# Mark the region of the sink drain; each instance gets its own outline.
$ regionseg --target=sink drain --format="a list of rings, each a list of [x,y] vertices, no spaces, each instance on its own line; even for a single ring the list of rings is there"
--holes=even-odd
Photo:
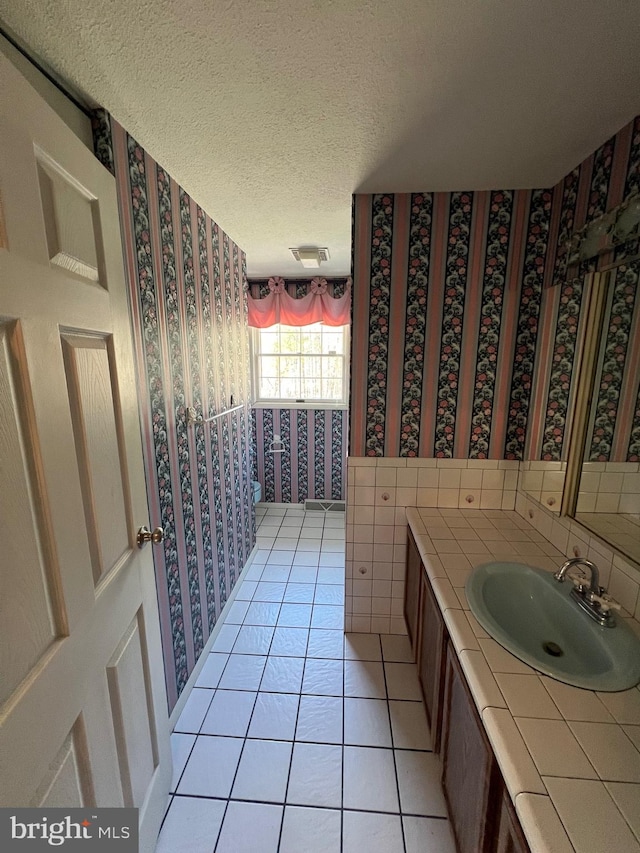
[[[564,653],[562,648],[554,642],[548,641],[542,644],[544,651],[548,654],[554,657],[558,657],[563,656]]]

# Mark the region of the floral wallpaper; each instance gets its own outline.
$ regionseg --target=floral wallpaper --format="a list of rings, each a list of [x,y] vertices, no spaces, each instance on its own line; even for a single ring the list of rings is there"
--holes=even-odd
[[[164,548],[153,550],[169,706],[174,706],[254,545],[255,523],[250,485],[250,451],[251,423],[249,406],[206,425],[187,425],[185,407],[192,406],[206,417],[250,400],[244,254],[157,162],[107,113],[101,110],[94,116],[94,152],[116,178],[136,356],[147,486],[151,523],[165,528]]]
[[[255,458],[253,464],[253,478],[262,484],[262,502],[300,503],[307,499],[326,500],[344,500],[346,496],[346,460],[348,425],[348,412],[344,410],[290,409],[256,408],[253,413],[252,424],[254,435]],[[306,296],[311,286],[310,279],[277,279],[294,299]],[[342,296],[349,286],[348,278],[327,279],[327,293],[334,298]],[[249,282],[250,295],[256,300],[270,294],[268,279],[256,279]],[[284,444],[285,454],[272,454],[268,452],[274,434],[280,435]]]
[[[622,262],[626,248],[603,255],[578,267],[566,268],[566,242],[572,233],[603,213],[616,207],[630,195],[640,190],[640,115],[602,145],[553,188],[553,225],[549,237],[549,249],[545,272],[545,285],[540,308],[542,333],[537,356],[533,413],[528,426],[526,458],[556,461],[566,458],[567,429],[576,379],[574,367],[580,344],[585,303],[583,299],[584,275],[591,270]],[[620,312],[618,316],[623,330],[629,322],[632,305],[618,295],[613,297],[619,304]],[[610,438],[611,427],[605,428],[604,402],[600,400],[599,418],[604,431],[602,440],[605,446]],[[622,391],[617,383],[621,376],[617,370],[608,388],[608,394],[615,397]],[[606,461],[625,461],[628,450],[617,446],[617,442],[611,445],[617,458]],[[594,455],[606,455],[608,451],[600,450],[592,449]],[[608,419],[616,418],[610,407]],[[616,287],[624,287],[618,278]]]
[[[449,458],[562,460],[575,381],[574,367],[582,330],[584,274],[597,266],[595,262],[568,269],[566,243],[572,233],[640,190],[640,116],[607,141],[552,188],[471,192],[355,195],[353,211],[353,308],[350,454],[354,456],[416,456]],[[640,425],[628,437],[627,455],[637,455]],[[625,259],[620,250],[598,258],[598,266]],[[615,439],[612,452],[623,453]]]
[[[539,308],[552,200],[550,190],[497,190],[476,192],[357,195],[354,200],[354,294],[352,344],[351,455],[495,459],[522,459],[533,372]]]

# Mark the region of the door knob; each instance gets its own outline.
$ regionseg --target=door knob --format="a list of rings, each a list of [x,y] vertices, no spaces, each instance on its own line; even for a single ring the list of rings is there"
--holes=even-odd
[[[163,541],[164,537],[164,532],[162,527],[156,527],[153,531],[149,531],[145,525],[139,528],[137,535],[137,543],[139,548],[142,548],[148,542],[152,542],[153,544],[157,544]]]

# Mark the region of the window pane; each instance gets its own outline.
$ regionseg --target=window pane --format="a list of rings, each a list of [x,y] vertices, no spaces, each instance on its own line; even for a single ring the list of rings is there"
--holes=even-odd
[[[342,384],[341,379],[323,379],[322,386],[323,391],[322,396],[324,399],[331,400],[340,400],[342,397]]]
[[[323,353],[327,353],[334,352],[339,354],[343,354],[343,336],[342,331],[338,332],[333,331],[329,333],[325,331],[323,335],[322,348]]]
[[[304,378],[301,382],[301,397],[305,400],[322,399],[322,384],[320,378]]]
[[[280,395],[280,383],[278,379],[270,378],[262,378],[260,382],[260,397],[269,399],[278,398]]]
[[[342,367],[343,365],[342,358],[329,356],[323,358],[323,378],[342,378]]]
[[[272,356],[263,356],[260,361],[262,366],[260,368],[262,377],[279,377],[279,358]]]
[[[300,375],[300,358],[295,356],[283,356],[280,360],[280,376],[283,378],[298,378]]]
[[[322,352],[322,334],[318,331],[309,331],[315,328],[313,325],[309,327],[303,327],[301,330],[301,352],[306,353],[318,353]]]
[[[290,399],[294,400],[301,397],[300,390],[300,383],[299,379],[287,379],[283,378],[281,381],[281,395],[282,399]]]
[[[300,329],[285,326],[281,326],[280,339],[281,352],[286,353],[296,353],[300,352]]]
[[[304,377],[320,377],[322,373],[321,363],[322,359],[316,357],[309,356],[301,358],[301,366],[302,370],[301,375]]]
[[[276,332],[260,330],[260,344],[261,352],[266,353],[275,353],[279,352],[280,343],[279,342],[279,334]]]

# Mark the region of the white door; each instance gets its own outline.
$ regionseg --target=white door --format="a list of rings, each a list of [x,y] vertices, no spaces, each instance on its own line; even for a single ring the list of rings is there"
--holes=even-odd
[[[166,802],[171,768],[164,680],[151,548],[136,546],[137,529],[148,522],[131,339],[114,180],[4,57],[0,55],[0,449],[0,806],[127,806],[140,808],[140,851],[152,851]]]

